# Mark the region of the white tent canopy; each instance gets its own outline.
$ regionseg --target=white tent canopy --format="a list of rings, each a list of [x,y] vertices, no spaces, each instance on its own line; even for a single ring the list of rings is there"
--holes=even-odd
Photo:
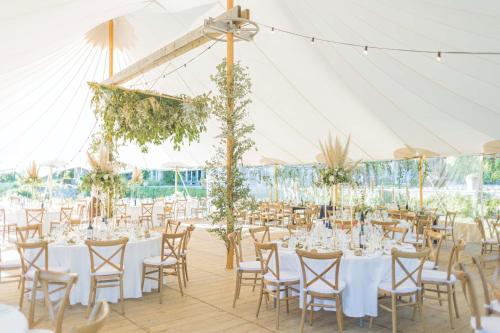
[[[404,53],[371,49],[364,56],[363,49],[317,42],[312,45],[308,40],[262,27],[254,42],[241,42],[236,45],[236,59],[249,68],[253,84],[252,103],[249,108],[250,120],[257,127],[254,136],[257,150],[249,153],[244,163],[257,166],[264,157],[295,164],[316,162],[320,140],[324,140],[330,132],[344,139],[350,134],[352,159],[391,159],[395,150],[404,147],[424,149],[441,155],[480,154],[485,143],[500,139],[500,57],[492,55],[445,55],[439,63],[432,54]],[[85,166],[89,136],[95,127],[87,81],[100,81],[108,77],[106,29],[98,27],[110,19],[115,19],[115,73],[201,24],[205,18],[225,12],[225,1],[192,0],[98,0],[22,0],[0,3],[0,36],[3,44],[0,60],[0,169],[17,168],[23,170],[30,161],[63,160],[74,166]],[[500,51],[500,3],[496,1],[439,1],[383,0],[372,2],[359,0],[345,1],[320,0],[262,1],[235,1],[244,8],[250,9],[252,20],[309,36],[368,45],[433,50],[462,51]],[[203,46],[149,72],[126,85],[136,88],[152,89],[171,94],[183,93],[193,95],[214,90],[209,78],[225,54],[225,44],[218,43],[206,53],[166,78],[154,79],[191,59],[203,50]],[[189,166],[201,166],[210,158],[218,129],[217,123],[211,120],[199,143],[184,146],[179,153],[167,142],[143,155],[137,147],[127,146],[121,150],[120,159],[128,164],[154,168],[170,162],[181,162]]]

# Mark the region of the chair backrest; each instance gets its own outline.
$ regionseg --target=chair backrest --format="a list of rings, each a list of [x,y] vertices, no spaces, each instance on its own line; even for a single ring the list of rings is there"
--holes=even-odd
[[[59,221],[62,223],[69,223],[73,210],[73,208],[71,207],[61,207],[60,210],[59,217]]]
[[[165,227],[164,232],[167,233],[173,234],[177,233],[178,230],[182,222],[169,219],[165,223]]]
[[[481,219],[476,217],[475,222],[479,230],[482,239],[484,242],[487,238],[483,223]]]
[[[392,259],[392,289],[395,290],[401,285],[407,281],[414,284],[417,287],[421,287],[421,276],[424,264],[429,254],[430,250],[426,249],[421,251],[413,252],[407,252],[401,251],[396,248],[391,249]],[[416,260],[418,264],[417,267],[412,269],[407,267],[405,264],[405,259],[412,259]],[[399,267],[403,273],[398,276],[397,272]]]
[[[162,239],[161,260],[162,262],[170,258],[174,258],[179,261],[181,256],[181,254],[183,247],[183,242],[185,238],[186,231],[181,232],[173,234],[163,233]]]
[[[351,221],[341,220],[335,220],[335,222],[334,222],[336,226],[344,230],[346,230],[346,233],[350,233],[352,229],[352,223]]]
[[[484,297],[484,301],[486,308],[487,314],[491,314],[491,303],[492,299],[500,298],[500,290],[499,281],[496,279],[500,277],[500,253],[486,255],[473,257],[473,261],[477,268],[479,272],[483,288]],[[492,272],[490,276],[488,276],[488,272]],[[496,267],[491,267],[492,264]]]
[[[338,251],[327,253],[312,252],[300,250],[295,250],[300,260],[304,288],[308,288],[316,282],[321,282],[325,284],[329,287],[339,291],[339,280],[340,262],[343,254],[342,251]],[[321,262],[325,263],[318,267],[327,267],[318,272],[311,266],[315,262]]]
[[[31,299],[29,314],[29,323],[31,328],[35,323],[35,307],[37,292],[40,287],[44,296],[44,302],[47,308],[49,316],[55,329],[55,333],[61,333],[64,316],[64,312],[66,307],[69,302],[69,298],[72,287],[76,284],[79,276],[75,273],[54,272],[45,270],[36,270],[34,278]],[[64,291],[63,295],[54,302],[51,295]],[[51,288],[48,287],[55,287],[55,289]]]
[[[371,223],[374,226],[379,226],[383,228],[388,227],[395,227],[400,223],[397,221],[389,222],[383,221],[371,220],[370,224]]]
[[[280,280],[279,257],[278,252],[278,248],[276,243],[263,243],[255,242],[255,249],[261,266],[261,270],[263,275],[270,273],[276,280]]]
[[[45,241],[39,241],[37,242],[16,242],[16,247],[18,251],[21,261],[21,267],[23,276],[30,271],[43,270],[48,270],[48,243]]]
[[[436,231],[430,230],[426,230],[425,232],[426,236],[425,247],[429,249],[430,250],[429,259],[433,261],[436,267],[438,264],[440,251],[441,249],[442,243],[444,239],[444,235],[441,233]]]
[[[243,255],[241,242],[242,242],[241,230],[240,230],[232,232],[228,236],[228,238],[234,250],[235,255],[236,259],[236,265],[239,269],[240,265],[240,264],[243,260]]]
[[[459,279],[464,283],[469,297],[466,297],[466,300],[468,300],[469,307],[471,312],[471,316],[474,317],[474,320],[471,320],[471,325],[474,326],[473,329],[476,332],[482,332],[481,314],[480,309],[478,302],[477,296],[470,274],[464,270],[459,276]]]
[[[17,226],[16,229],[16,233],[17,241],[22,242],[26,242],[29,240],[37,239],[41,238],[42,225],[38,223],[39,224],[34,224],[23,226]]]
[[[115,204],[115,214],[114,216],[118,218],[122,218],[126,216],[127,216],[127,205],[125,204]]]
[[[86,324],[73,328],[72,333],[98,333],[103,327],[109,315],[110,310],[109,305],[106,301],[99,301],[94,306]]]
[[[26,225],[32,224],[43,223],[45,210],[42,208],[38,209],[25,209],[25,219]]]
[[[127,236],[116,240],[88,240],[85,242],[89,250],[91,274],[109,268],[111,268],[119,271],[123,271],[124,255],[128,240]],[[114,250],[111,254],[108,253]]]
[[[143,217],[152,218],[153,214],[154,203],[141,203],[141,216]]]
[[[249,229],[250,234],[254,241],[259,243],[270,242],[270,231],[268,226],[260,226],[262,227],[257,227]]]
[[[188,246],[189,243],[193,232],[195,230],[195,226],[191,224],[191,225],[188,226],[185,231],[185,238],[183,242],[183,252],[185,252],[187,250]]]
[[[390,226],[385,226],[384,228],[383,226],[384,236],[392,239],[396,239],[396,235],[400,235],[399,241],[404,242],[408,231],[408,228],[404,227]]]
[[[450,252],[449,261],[448,259],[447,276],[447,280],[450,280],[451,275],[453,272],[454,267],[456,267],[460,262],[461,264],[461,253],[464,251],[465,247],[465,242],[463,239],[459,239],[453,246]]]
[[[187,201],[185,200],[179,200],[177,201],[176,202],[176,217],[179,217],[181,214],[184,218],[186,215]]]
[[[457,213],[458,212],[447,211],[445,217],[445,228],[449,226],[451,226],[453,227]]]

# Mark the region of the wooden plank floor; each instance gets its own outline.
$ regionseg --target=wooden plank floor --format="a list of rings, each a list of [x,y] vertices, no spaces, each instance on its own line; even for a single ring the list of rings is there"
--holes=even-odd
[[[170,276],[166,286],[163,290],[163,304],[158,303],[157,293],[149,293],[140,299],[130,299],[125,302],[125,315],[120,315],[118,305],[111,304],[112,312],[104,333],[149,332],[275,332],[275,312],[272,305],[263,305],[258,320],[255,316],[258,295],[257,291],[252,292],[251,287],[243,287],[236,309],[231,308],[235,281],[234,272],[225,270],[225,249],[221,241],[201,228],[197,228],[193,234],[189,252],[189,268],[190,280],[184,292],[184,298],[180,295],[175,278]],[[460,318],[455,321],[455,329],[450,329],[446,302],[441,306],[435,301],[428,300],[424,301],[425,332],[469,332],[469,311],[460,287],[458,294]],[[347,332],[391,332],[391,317],[389,313],[379,309],[379,317],[375,319],[373,327],[368,329],[366,320],[362,324],[359,319],[346,317],[344,329]],[[305,332],[328,332],[337,331],[335,313],[322,311],[315,314],[313,327],[306,325]],[[292,301],[288,315],[283,306],[280,323],[280,332],[297,332],[300,324],[300,312],[297,301]],[[403,309],[398,312],[399,332],[423,332],[422,323],[418,319],[411,321],[411,309]],[[85,308],[79,304],[67,309],[64,324],[64,331],[70,331],[72,327],[84,322]],[[0,285],[0,303],[17,305],[19,292],[14,283]],[[443,268],[448,258],[449,249],[445,248],[441,255]],[[247,237],[245,244],[246,253],[251,253],[251,244]],[[477,246],[468,247],[468,253],[478,253]],[[42,321],[37,327],[50,327],[47,321]],[[470,256],[466,255],[465,260],[470,263]],[[41,305],[37,310],[44,313]],[[23,311],[27,314],[27,305]]]

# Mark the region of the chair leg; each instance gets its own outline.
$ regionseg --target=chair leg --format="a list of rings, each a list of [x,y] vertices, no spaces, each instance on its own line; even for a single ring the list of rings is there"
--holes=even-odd
[[[338,327],[339,333],[342,333],[343,331],[342,318],[342,306],[339,295],[336,295],[336,312]]]
[[[187,288],[186,270],[186,265],[184,259],[183,259],[181,263],[182,272],[182,276],[184,287],[185,288]]]
[[[397,333],[397,298],[396,294],[392,293],[391,292],[392,308],[392,331],[393,333]]]
[[[437,292],[439,305],[442,306],[442,302],[441,297],[440,286],[438,285],[440,284],[436,285]]]
[[[453,312],[452,295],[451,286],[449,285],[447,285],[447,294],[448,308],[450,324],[450,326],[453,330]]]
[[[120,291],[120,298],[121,310],[121,314],[123,315],[125,314],[124,307],[124,298],[123,281],[123,275],[124,274],[120,275],[120,287],[119,285]]]
[[[91,277],[91,282],[88,301],[86,317],[88,317],[90,314],[93,304],[95,300],[96,288],[95,281],[93,277]]]
[[[259,299],[258,303],[256,315],[256,318],[258,318],[259,313],[261,306],[264,290],[264,283],[263,281],[261,282],[260,291]]]
[[[280,302],[281,286],[279,286],[277,287],[276,296],[276,329],[279,329],[280,310]]]
[[[186,281],[189,281],[188,269],[187,260],[187,255],[184,259],[185,271]]]
[[[146,267],[143,263],[142,271],[141,288],[141,293],[143,293],[144,289],[145,280],[146,272]]]
[[[255,289],[257,280],[257,273],[255,273],[254,276],[254,282],[252,290],[254,293]]]
[[[456,298],[456,289],[454,284],[452,287],[452,288],[454,308],[455,310],[456,318],[459,318],[458,306]]]
[[[176,273],[178,280],[179,288],[181,295],[182,296],[183,296],[183,292],[181,280],[180,274],[181,274],[180,270],[180,266],[179,263],[177,263],[176,268]]]
[[[289,293],[288,286],[286,286],[285,289],[286,306],[286,308],[287,313],[289,313],[289,301],[288,296],[289,298]]]
[[[21,277],[21,288],[20,293],[19,306],[19,310],[22,311],[23,305],[24,296],[25,290],[25,278],[23,277]]]
[[[162,294],[163,276],[163,268],[164,267],[160,266],[158,272],[158,289],[159,299],[159,303],[162,304]]]
[[[315,306],[311,305],[315,303],[315,298],[312,296],[311,295],[311,300],[310,317],[310,326],[312,326],[314,313],[314,307]]]
[[[301,319],[300,326],[300,332],[302,333],[304,329],[305,320],[307,309],[307,293],[305,292],[303,292],[303,303]]]
[[[239,293],[240,276],[241,272],[239,271],[237,271],[236,276],[236,282],[234,294],[233,301],[233,308],[235,308],[237,297],[238,299]]]

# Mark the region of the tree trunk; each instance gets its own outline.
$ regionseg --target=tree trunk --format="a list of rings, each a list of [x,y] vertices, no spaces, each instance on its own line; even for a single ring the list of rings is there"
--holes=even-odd
[[[234,255],[234,249],[230,242],[226,249],[227,251],[226,265],[226,269],[233,269],[234,267],[234,259],[233,261]]]

